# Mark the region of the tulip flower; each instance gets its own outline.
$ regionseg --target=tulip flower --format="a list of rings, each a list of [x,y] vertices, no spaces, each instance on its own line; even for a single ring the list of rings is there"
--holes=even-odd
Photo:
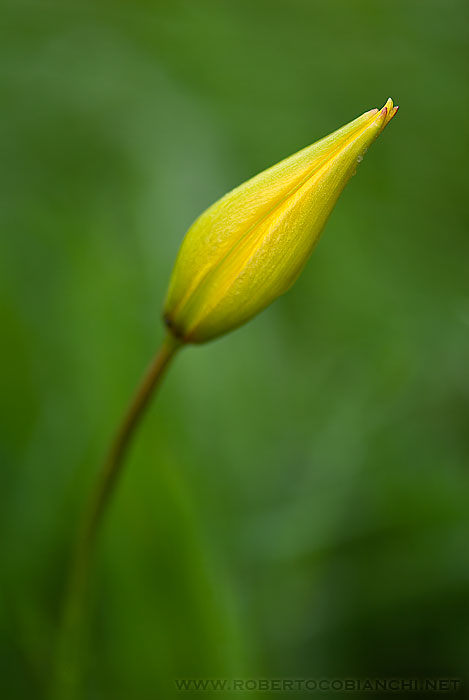
[[[371,144],[393,117],[398,109],[389,98],[383,108],[371,110],[324,138],[255,176],[227,194],[211,206],[196,220],[187,233],[180,250],[170,283],[164,310],[164,319],[171,332],[183,342],[202,343],[236,328],[251,318],[290,288],[300,273],[318,241],[323,228],[339,196]]]
[[[324,138],[259,174],[227,194],[205,211],[191,226],[182,244],[170,282],[164,309],[164,319],[169,332],[143,378],[116,433],[84,512],[72,561],[56,656],[56,698],[79,696],[80,665],[79,642],[80,616],[85,604],[87,580],[92,548],[101,522],[122,469],[125,456],[141,417],[174,356],[184,343],[202,343],[228,332],[246,322],[291,287],[305,265],[338,198],[368,148],[392,118],[398,109],[390,98],[381,110],[373,109]]]

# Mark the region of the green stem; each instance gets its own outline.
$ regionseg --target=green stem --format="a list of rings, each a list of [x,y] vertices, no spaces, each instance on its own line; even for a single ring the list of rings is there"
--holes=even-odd
[[[55,664],[56,671],[52,696],[56,700],[70,700],[81,695],[79,688],[81,671],[80,666],[83,637],[83,621],[91,557],[99,529],[118,479],[122,471],[125,457],[136,429],[155,390],[159,384],[172,358],[180,346],[180,342],[168,335],[149,367],[134,395],[112,442],[108,455],[101,468],[82,518],[72,558],[59,635],[59,642]]]

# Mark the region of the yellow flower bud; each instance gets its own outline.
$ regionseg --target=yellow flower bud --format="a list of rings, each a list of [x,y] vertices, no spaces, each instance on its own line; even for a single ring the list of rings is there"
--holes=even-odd
[[[300,273],[319,239],[322,230],[339,196],[368,148],[398,110],[390,98],[381,111],[373,109],[324,138],[264,171],[228,193],[205,211],[189,229],[180,249],[173,272],[165,304],[164,319],[171,332],[183,342],[202,343],[240,326],[289,289]]]

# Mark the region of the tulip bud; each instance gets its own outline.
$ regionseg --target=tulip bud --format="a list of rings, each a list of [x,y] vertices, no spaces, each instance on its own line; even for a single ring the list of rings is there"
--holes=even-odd
[[[398,108],[390,98],[381,111],[373,109],[324,138],[264,171],[228,193],[205,211],[189,229],[180,249],[172,275],[165,304],[164,319],[171,332],[182,342],[202,343],[236,328],[251,318],[290,288],[300,273],[319,239],[322,230],[339,196],[368,148],[395,114]]]

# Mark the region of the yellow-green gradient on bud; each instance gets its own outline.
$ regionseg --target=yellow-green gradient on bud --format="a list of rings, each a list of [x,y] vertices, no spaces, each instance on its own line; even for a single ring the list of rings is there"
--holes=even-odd
[[[319,239],[322,230],[339,196],[368,148],[396,113],[392,100],[388,100],[383,108],[371,110],[324,138],[264,171],[228,193],[205,211],[189,229],[181,246],[171,278],[164,309],[165,322],[174,335],[184,342],[202,343],[240,326],[289,289],[300,273]]]

